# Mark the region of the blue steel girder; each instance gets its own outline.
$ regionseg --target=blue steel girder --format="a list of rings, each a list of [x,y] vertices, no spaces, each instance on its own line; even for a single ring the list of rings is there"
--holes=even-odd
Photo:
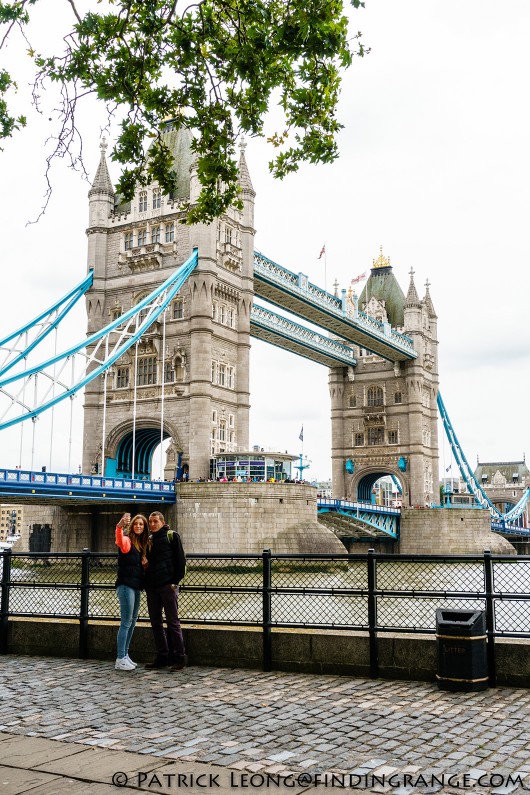
[[[530,538],[530,528],[526,528],[511,524],[505,521],[492,520],[491,525],[492,531],[505,536],[518,536],[528,538]]]
[[[0,340],[0,377],[15,366],[37,348],[40,343],[44,341],[53,330],[57,329],[63,319],[93,284],[93,270],[91,269],[81,282],[56,303],[20,328]]]
[[[450,420],[440,393],[438,391],[437,402],[444,428],[454,457],[458,465],[462,478],[466,484],[469,493],[473,495],[478,505],[489,510],[493,520],[499,522],[512,521],[522,516],[530,497],[530,488],[525,492],[517,504],[508,512],[504,514],[494,505],[477,480],[465,456]]]
[[[411,339],[391,328],[390,324],[380,322],[362,312],[350,313],[345,301],[330,294],[313,284],[302,274],[294,274],[255,250],[254,257],[254,289],[256,295],[283,309],[335,334],[342,339],[364,348],[392,362],[416,359],[417,355]]]
[[[352,518],[357,522],[361,522],[368,527],[378,531],[393,539],[398,539],[399,535],[399,531],[400,509],[388,508],[355,502],[351,502],[342,500],[317,500],[317,507],[318,513],[335,513],[339,515]]]
[[[0,499],[7,501],[42,503],[56,502],[63,503],[83,503],[87,501],[130,503],[137,501],[149,503],[156,502],[174,503],[176,499],[175,483],[167,481],[153,481],[145,479],[130,479],[118,477],[91,476],[21,470],[0,469]]]
[[[357,362],[351,349],[342,343],[281,316],[261,306],[254,304],[251,311],[250,324],[250,330],[251,336],[274,345],[278,347],[329,367],[338,366],[355,366]]]
[[[28,367],[23,354],[20,360],[24,359],[24,368],[15,373],[12,367],[0,377],[0,430],[30,419],[36,419],[39,414],[51,408],[66,398],[72,398],[89,383],[104,373],[132,346],[138,342],[143,335],[164,312],[198,263],[198,253],[195,249],[193,254],[159,286],[132,308],[100,330],[59,354],[47,360]]]

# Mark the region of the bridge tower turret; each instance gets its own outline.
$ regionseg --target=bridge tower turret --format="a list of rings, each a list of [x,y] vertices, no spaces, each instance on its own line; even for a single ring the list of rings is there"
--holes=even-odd
[[[334,497],[371,501],[373,486],[381,476],[390,475],[401,483],[403,505],[421,506],[439,503],[438,486],[437,393],[438,389],[437,334],[437,320],[428,285],[425,298],[419,299],[411,270],[408,294],[404,295],[393,273],[389,258],[384,256],[381,249],[380,255],[373,263],[369,279],[358,301],[359,309],[384,324],[389,324],[412,339],[418,357],[408,362],[390,362],[360,347],[353,349],[358,362],[355,368],[330,368],[330,389],[332,405],[332,460]]]
[[[248,448],[249,406],[248,381],[249,316],[253,295],[252,271],[254,195],[245,158],[241,152],[240,169],[243,209],[231,208],[213,223],[187,226],[185,204],[196,200],[199,189],[189,132],[167,119],[161,132],[172,154],[178,183],[172,195],[164,196],[156,183],[139,188],[131,202],[125,202],[114,193],[103,154],[90,195],[89,266],[95,269],[94,287],[87,293],[88,331],[96,331],[138,303],[186,260],[197,246],[200,262],[166,312],[164,319],[157,320],[134,348],[117,361],[107,376],[106,396],[102,377],[87,386],[85,397],[83,471],[139,477],[152,476],[153,453],[162,439],[171,438],[163,464],[164,477],[208,478],[211,453]]]

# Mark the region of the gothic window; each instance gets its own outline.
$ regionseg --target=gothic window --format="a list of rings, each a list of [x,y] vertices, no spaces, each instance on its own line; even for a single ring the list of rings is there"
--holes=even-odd
[[[156,187],[153,191],[153,209],[159,209],[161,206],[161,189]]]
[[[384,427],[373,427],[368,429],[368,445],[373,446],[384,445]]]
[[[234,328],[235,324],[234,322],[235,318],[235,313],[233,308],[229,308],[227,311],[227,324],[230,328]]]
[[[221,442],[225,442],[226,440],[226,420],[221,420],[219,424],[219,441]]]
[[[219,308],[219,322],[222,324],[226,323],[225,322],[225,313],[226,309],[225,305],[221,304]]]
[[[226,386],[231,389],[235,389],[235,368],[231,366],[227,366],[227,381]]]
[[[218,373],[218,384],[221,386],[225,386],[226,378],[226,365],[222,364],[219,364]]]
[[[165,362],[165,368],[164,379],[165,383],[173,383],[175,380],[175,372],[172,362]]]
[[[402,402],[402,393],[400,392],[396,392],[394,395],[394,403],[397,404],[401,404]]]
[[[234,428],[235,423],[234,420],[234,416],[233,414],[229,414],[228,417],[228,424],[230,428]]]
[[[140,213],[148,211],[147,210],[147,191],[141,191],[139,194],[139,211]]]
[[[218,310],[218,306],[217,302],[213,302],[212,307],[212,319],[215,321],[217,321]]]
[[[140,386],[156,384],[157,380],[156,373],[156,356],[143,356],[138,359],[137,374],[137,385]]]
[[[211,434],[211,455],[215,454],[216,450],[216,429],[212,429]]]
[[[355,442],[355,446],[364,446],[364,434],[362,433],[355,433],[355,438],[354,436]]]
[[[212,384],[215,384],[217,381],[217,362],[213,361],[212,360],[211,375]]]
[[[129,367],[118,367],[116,375],[116,388],[124,388],[128,387],[129,383]]]
[[[388,433],[388,444],[393,445],[397,445],[398,443],[398,431],[396,430],[389,430]]]
[[[354,395],[350,395],[349,398],[349,407],[351,408],[355,408],[356,406],[356,396]]]
[[[229,225],[225,226],[225,243],[232,243],[232,229]]]
[[[214,410],[212,412],[212,423],[217,423],[217,412],[218,411]]]
[[[132,249],[134,244],[134,240],[133,233],[131,232],[127,232],[124,236],[124,248],[126,251]]]
[[[185,377],[185,370],[183,358],[181,356],[177,356],[175,363],[175,373],[177,382],[183,382]]]
[[[138,247],[145,246],[147,241],[147,231],[145,228],[143,229],[138,230]]]
[[[373,386],[368,389],[367,396],[367,405],[370,407],[376,407],[384,405],[384,396],[382,387]]]
[[[160,243],[160,227],[161,226],[157,225],[152,227],[151,232],[151,244]]]
[[[165,224],[165,241],[166,243],[175,241],[174,240],[174,224],[173,223],[169,224]]]
[[[183,303],[182,299],[176,299],[173,304],[173,319],[178,320],[183,319]]]
[[[143,308],[138,314],[138,325],[140,325],[144,321],[146,317],[148,312],[148,308]]]

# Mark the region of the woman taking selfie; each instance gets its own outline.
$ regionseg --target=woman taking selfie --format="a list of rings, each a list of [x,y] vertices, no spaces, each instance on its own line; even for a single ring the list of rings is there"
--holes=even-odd
[[[116,587],[120,608],[120,625],[117,637],[117,657],[115,665],[116,670],[129,671],[137,667],[135,663],[129,658],[129,647],[140,608],[140,596],[144,586],[144,578],[142,562],[145,558],[149,534],[148,523],[145,516],[138,514],[131,520],[130,514],[125,513],[116,526],[116,544],[119,550],[118,555],[118,574],[116,582]],[[124,529],[128,527],[128,535],[124,535]]]

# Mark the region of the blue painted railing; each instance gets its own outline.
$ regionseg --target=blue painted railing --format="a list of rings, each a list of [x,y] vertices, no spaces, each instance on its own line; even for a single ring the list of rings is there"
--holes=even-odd
[[[59,473],[39,472],[15,469],[0,469],[0,497],[5,496],[20,495],[20,497],[54,497],[60,500],[72,500],[81,499],[130,501],[139,499],[146,502],[159,502],[174,503],[176,499],[175,486],[174,482],[132,479]]]

